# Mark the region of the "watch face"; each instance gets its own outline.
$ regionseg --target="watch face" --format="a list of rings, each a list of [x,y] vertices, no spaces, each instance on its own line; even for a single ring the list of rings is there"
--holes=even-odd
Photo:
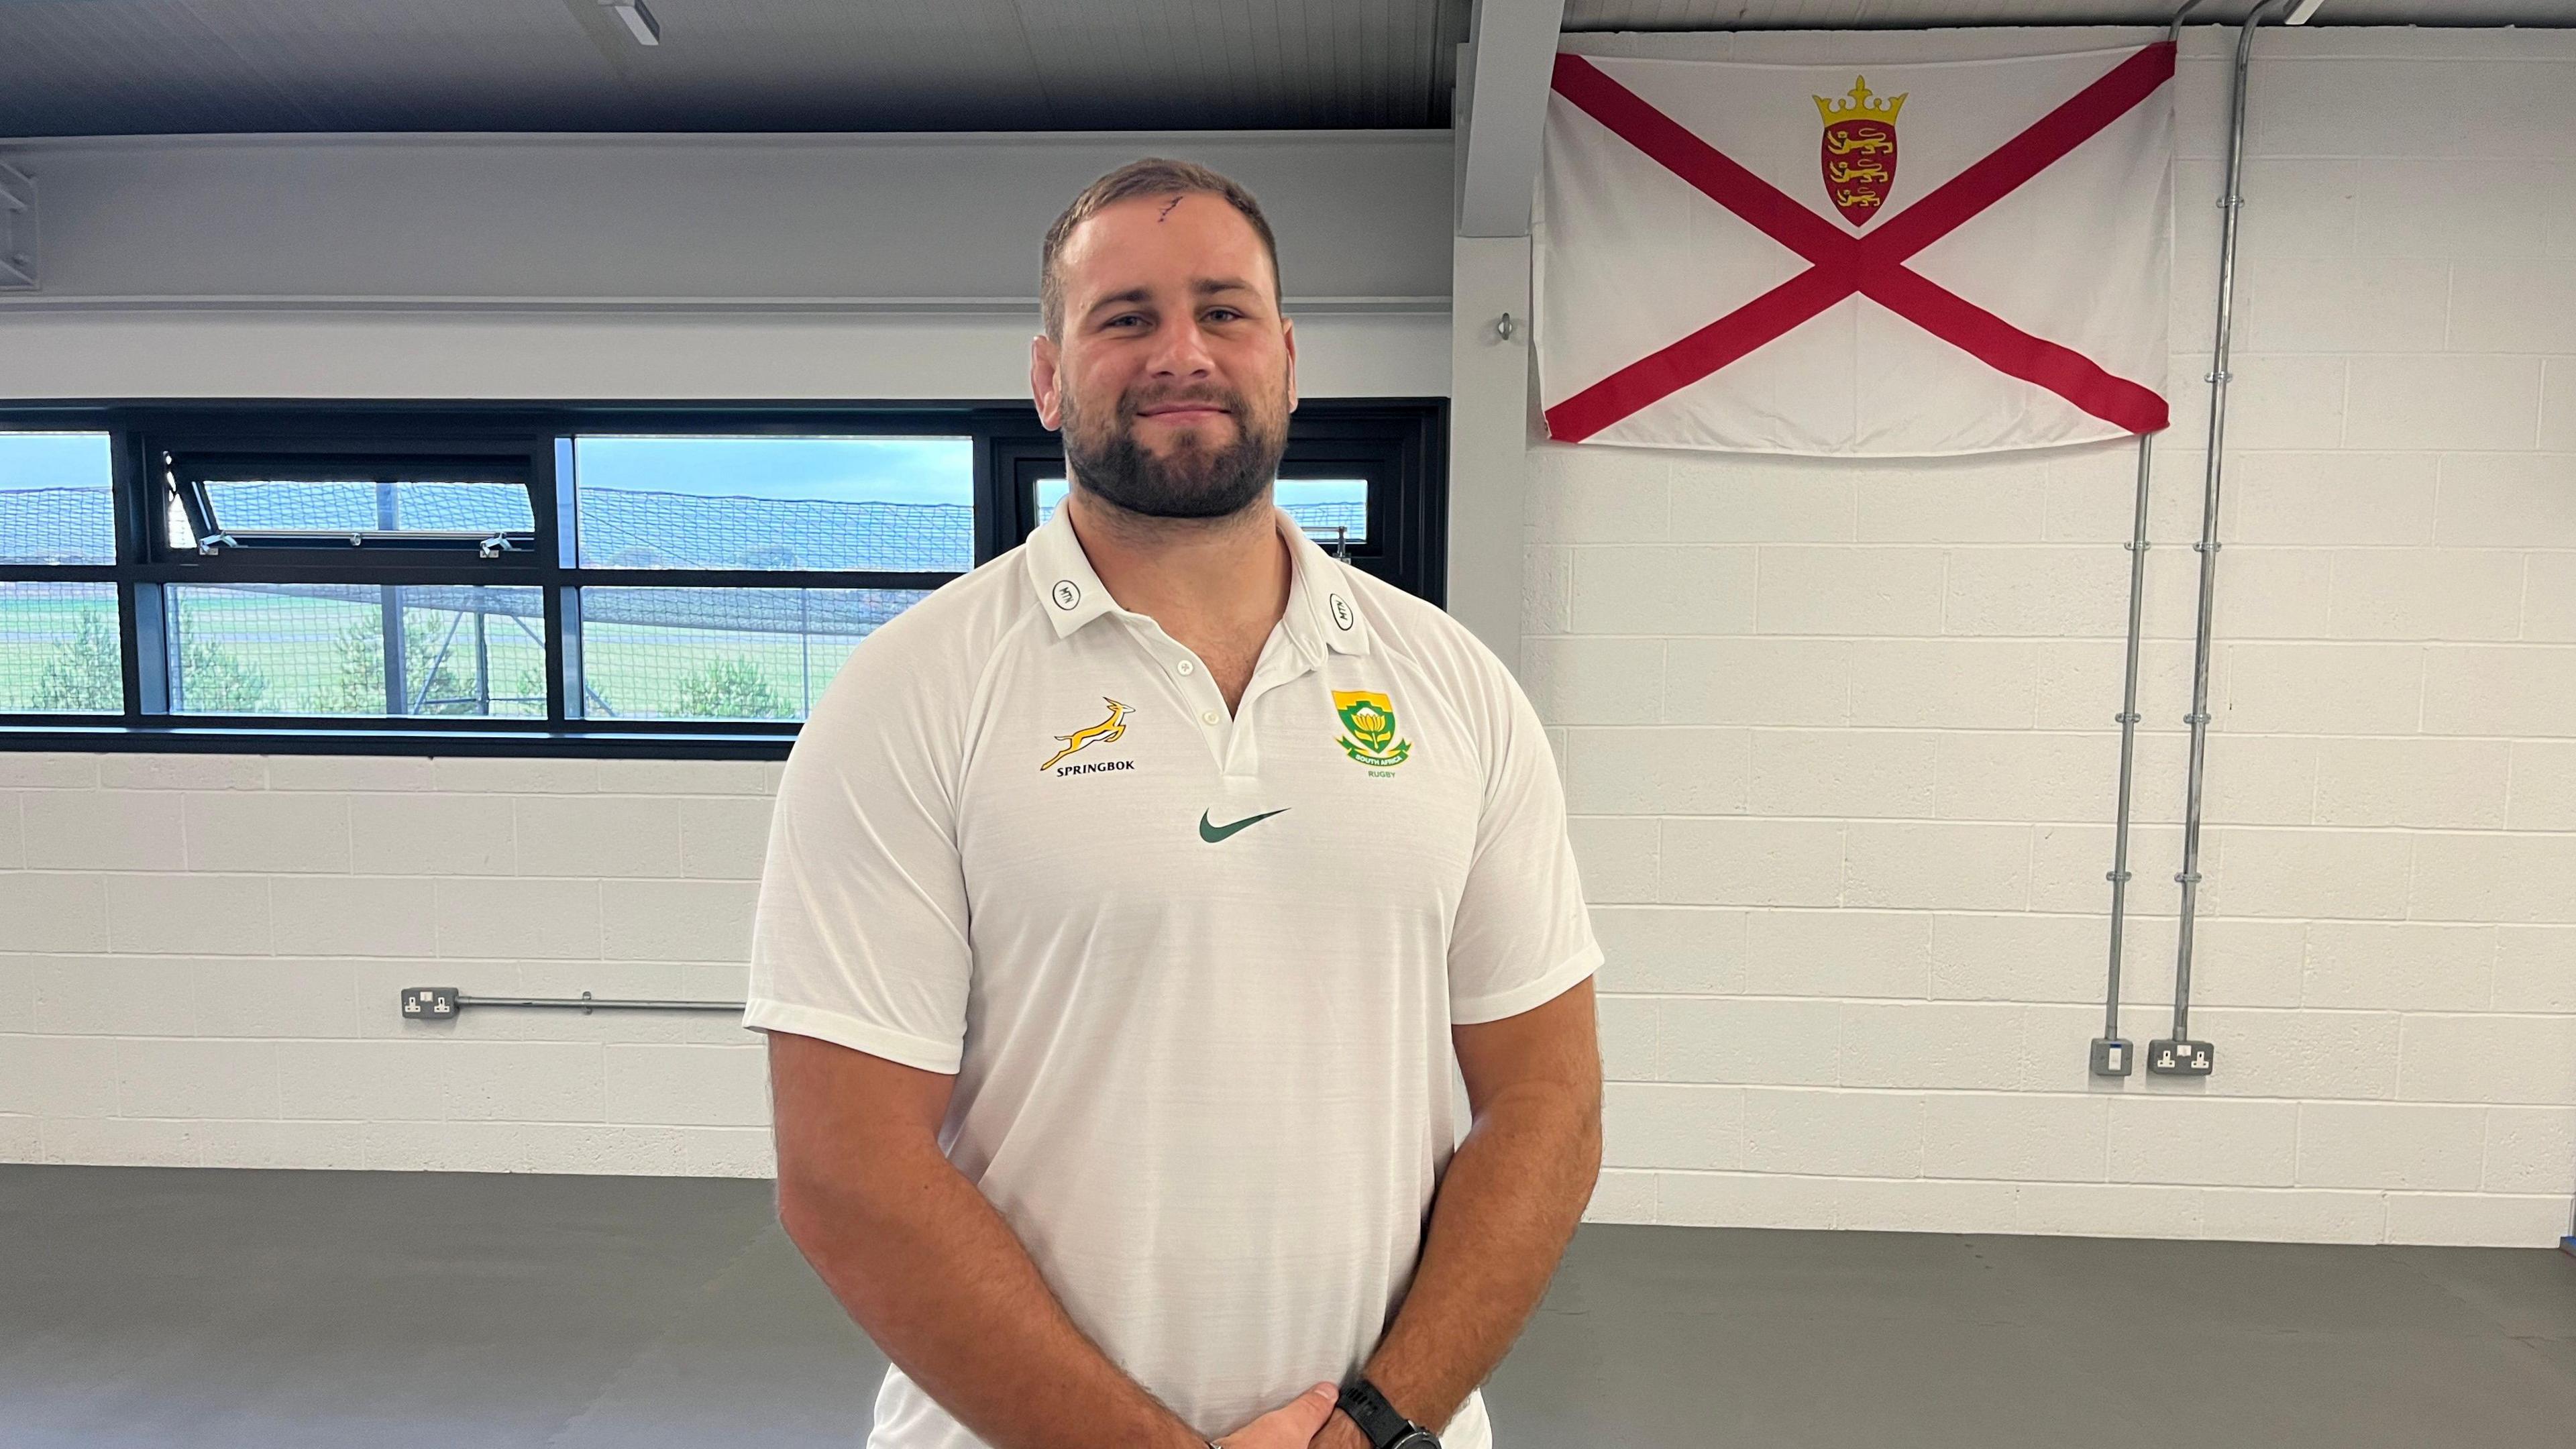
[[[1416,1428],[1396,1440],[1388,1449],[1442,1449],[1439,1440],[1427,1430]]]

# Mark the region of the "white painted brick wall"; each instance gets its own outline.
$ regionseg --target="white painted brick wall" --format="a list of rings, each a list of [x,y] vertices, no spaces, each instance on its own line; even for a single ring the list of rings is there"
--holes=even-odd
[[[2219,1047],[2212,1079],[2095,1081],[2084,1057],[2101,1024],[2134,454],[2122,447],[1931,464],[1853,464],[1534,444],[1524,674],[1565,755],[1577,847],[1609,958],[1601,974],[1612,1131],[1595,1215],[1617,1221],[2540,1245],[2567,1231],[2576,1182],[2576,124],[2490,127],[2497,97],[2576,88],[2576,45],[2562,35],[2338,31],[2265,36],[2256,70],[2220,558],[2192,1024]],[[2165,1035],[2172,989],[2206,407],[2226,83],[2219,38],[2201,32],[2185,45],[2172,374],[2176,421],[2156,454],[2125,974],[2124,1034]]]
[[[0,1160],[758,1176],[771,1170],[762,1051],[729,1015],[470,1011],[448,1026],[404,1023],[395,1012],[399,987],[448,983],[474,994],[738,999],[776,767],[774,763],[0,754]]]

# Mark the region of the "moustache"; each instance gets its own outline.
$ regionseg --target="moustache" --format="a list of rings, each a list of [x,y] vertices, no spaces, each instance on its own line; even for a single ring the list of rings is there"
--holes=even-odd
[[[1244,412],[1240,395],[1229,391],[1208,391],[1203,390],[1160,393],[1152,396],[1129,396],[1122,399],[1120,408],[1121,416],[1132,421],[1150,408],[1182,406],[1205,406],[1219,408],[1239,416]]]

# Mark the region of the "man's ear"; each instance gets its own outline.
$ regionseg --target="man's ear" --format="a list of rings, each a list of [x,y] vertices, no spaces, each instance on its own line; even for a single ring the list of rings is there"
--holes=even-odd
[[[1042,333],[1032,339],[1030,373],[1031,393],[1042,425],[1051,431],[1060,429],[1061,411],[1060,346]]]
[[[1286,352],[1286,376],[1288,400],[1288,410],[1293,413],[1298,403],[1298,396],[1296,380],[1296,350],[1293,321],[1283,318],[1281,326],[1283,342]]]

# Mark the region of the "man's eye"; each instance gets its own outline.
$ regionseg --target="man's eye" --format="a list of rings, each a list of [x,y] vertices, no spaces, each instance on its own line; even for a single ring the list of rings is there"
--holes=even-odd
[[[1212,320],[1232,320],[1239,319],[1243,315],[1231,308],[1217,308],[1211,310],[1209,315]]]
[[[1114,328],[1130,322],[1142,323],[1145,319],[1139,314],[1123,314],[1110,320],[1106,325]]]

